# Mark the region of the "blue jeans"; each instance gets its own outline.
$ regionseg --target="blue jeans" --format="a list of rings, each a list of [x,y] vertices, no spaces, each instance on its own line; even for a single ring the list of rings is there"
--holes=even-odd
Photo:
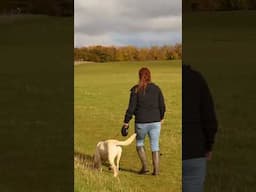
[[[204,184],[206,172],[206,158],[196,158],[194,159],[183,160],[182,163],[182,192],[203,192],[204,190]]]
[[[159,139],[161,127],[161,123],[159,122],[155,122],[153,123],[136,123],[135,126],[135,130],[137,134],[136,139],[136,146],[144,146],[145,135],[146,137],[147,133],[149,136],[151,148],[152,151],[159,151]]]

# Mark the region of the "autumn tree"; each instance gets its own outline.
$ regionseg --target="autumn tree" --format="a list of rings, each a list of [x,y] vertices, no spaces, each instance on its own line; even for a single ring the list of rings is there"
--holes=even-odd
[[[167,45],[161,46],[154,46],[147,48],[139,48],[132,46],[115,47],[113,46],[109,47],[97,45],[98,46],[93,46],[77,48],[74,49],[74,59],[77,61],[91,61],[98,62],[121,61],[134,61],[157,60],[164,60],[177,59],[181,59],[182,53],[181,44],[177,44],[173,46]]]

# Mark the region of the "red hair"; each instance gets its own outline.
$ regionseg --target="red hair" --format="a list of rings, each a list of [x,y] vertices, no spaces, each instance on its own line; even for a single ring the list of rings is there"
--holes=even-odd
[[[137,89],[137,92],[144,91],[145,93],[145,90],[149,82],[150,84],[151,80],[151,74],[149,69],[145,67],[144,67],[140,69],[139,72],[139,81]]]

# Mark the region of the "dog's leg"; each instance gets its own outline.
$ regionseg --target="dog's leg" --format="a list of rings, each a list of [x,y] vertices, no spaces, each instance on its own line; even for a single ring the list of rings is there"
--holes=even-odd
[[[112,160],[108,161],[110,162],[111,168],[112,168],[114,173],[114,177],[117,177],[118,173],[117,172],[117,168],[114,162],[114,160]]]
[[[108,156],[108,160],[110,164],[112,169],[113,169],[114,175],[114,177],[117,177],[118,173],[117,172],[117,168],[114,161],[115,161],[116,153],[116,151],[114,150],[110,151],[109,150]]]
[[[99,153],[97,149],[96,152],[94,156],[94,166],[93,164],[94,168],[99,169],[102,171],[101,164],[101,158]]]
[[[116,162],[117,166],[117,172],[119,172],[119,165],[122,153],[122,148],[120,147],[117,154],[117,158]]]
[[[101,158],[99,158],[98,164],[98,168],[100,171],[101,173],[102,171],[102,165],[101,167],[102,163]]]

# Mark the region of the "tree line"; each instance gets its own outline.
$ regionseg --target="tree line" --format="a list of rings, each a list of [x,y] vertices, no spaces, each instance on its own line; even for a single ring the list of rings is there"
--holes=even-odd
[[[168,60],[181,59],[182,55],[182,48],[181,44],[178,44],[171,46],[172,45],[156,46],[140,48],[133,46],[124,46],[120,47],[110,46],[99,46],[101,45],[85,47],[77,48],[74,49],[74,57],[75,61],[89,61],[98,62],[121,61],[134,61],[157,60]]]

